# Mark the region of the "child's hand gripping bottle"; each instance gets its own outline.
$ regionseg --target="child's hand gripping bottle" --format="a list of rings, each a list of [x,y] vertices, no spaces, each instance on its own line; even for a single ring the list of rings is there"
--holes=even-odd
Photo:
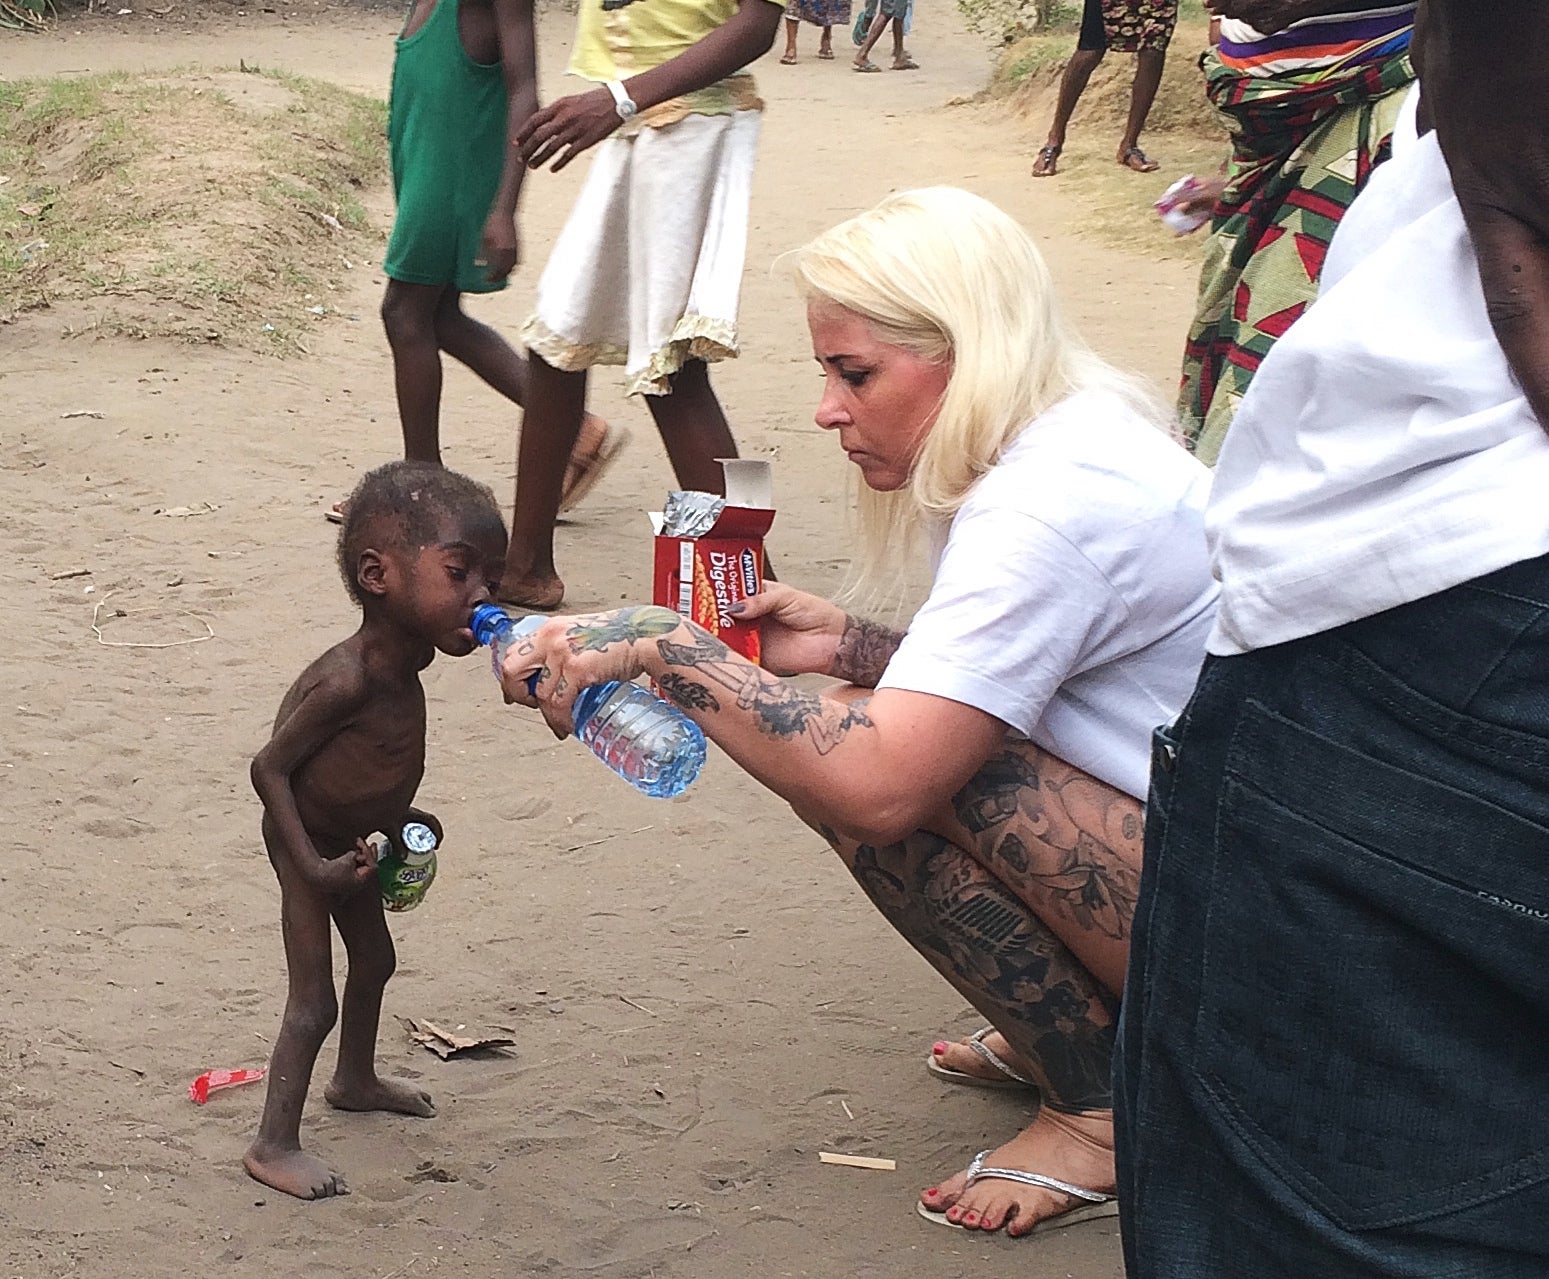
[[[379,849],[377,870],[384,906],[388,911],[399,912],[412,910],[422,901],[435,877],[437,869],[436,853],[439,841],[431,827],[419,821],[407,821],[396,835],[389,834],[386,841]]]
[[[697,724],[645,688],[633,683],[611,681],[581,689],[572,705],[576,736],[619,775],[649,797],[674,798],[694,782],[706,758],[706,739]],[[546,619],[538,616],[515,620],[495,605],[480,605],[469,624],[478,642],[492,648],[494,670],[498,678],[503,659],[513,642],[541,626]]]

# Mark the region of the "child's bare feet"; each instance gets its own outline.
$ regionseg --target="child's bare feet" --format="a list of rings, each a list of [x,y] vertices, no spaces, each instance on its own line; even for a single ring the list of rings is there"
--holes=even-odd
[[[365,1081],[345,1081],[335,1077],[325,1088],[324,1095],[329,1104],[338,1109],[349,1111],[386,1111],[428,1118],[436,1115],[436,1109],[429,1093],[405,1081],[375,1077]]]
[[[1069,1114],[1042,1108],[1031,1126],[1003,1146],[985,1155],[984,1166],[1014,1169],[1043,1175],[1087,1190],[1112,1194],[1116,1183],[1113,1147],[1113,1113],[1109,1111]],[[948,1222],[968,1228],[994,1232],[1004,1227],[1010,1236],[1022,1236],[1045,1223],[1054,1224],[1060,1216],[1091,1205],[1085,1201],[1059,1192],[992,1177],[967,1184],[966,1174],[961,1172],[921,1193],[921,1204],[928,1212],[944,1213]]]
[[[319,1199],[348,1194],[348,1189],[342,1176],[328,1167],[321,1159],[300,1149],[280,1150],[266,1146],[263,1142],[255,1141],[244,1155],[243,1164],[253,1178],[270,1187],[302,1199]]]

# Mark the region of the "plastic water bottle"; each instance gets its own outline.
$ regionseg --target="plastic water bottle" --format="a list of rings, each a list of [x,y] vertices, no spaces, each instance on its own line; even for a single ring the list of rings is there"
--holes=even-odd
[[[417,821],[405,822],[395,838],[391,833],[379,848],[377,871],[385,909],[400,912],[414,909],[423,899],[436,875],[438,839],[430,827]]]
[[[704,734],[697,724],[645,688],[630,682],[609,681],[582,689],[574,699],[573,714],[576,736],[616,773],[649,797],[673,798],[695,781],[707,755]],[[514,641],[538,629],[546,619],[538,615],[515,620],[495,605],[480,605],[469,624],[478,643],[490,646],[497,678],[505,655]],[[530,689],[536,686],[536,674],[529,682]]]

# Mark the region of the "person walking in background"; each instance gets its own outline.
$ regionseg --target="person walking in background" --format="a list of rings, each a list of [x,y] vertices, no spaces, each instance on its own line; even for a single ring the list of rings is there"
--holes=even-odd
[[[382,268],[388,280],[380,311],[391,350],[406,460],[439,464],[443,351],[460,362],[518,407],[525,400],[526,361],[496,330],[463,312],[462,295],[502,291],[520,256],[516,215],[525,169],[508,142],[537,108],[532,0],[416,0],[397,41],[390,96],[389,143],[397,212]],[[565,504],[578,500],[622,442],[600,419],[589,418],[577,442],[577,461],[565,483]],[[330,521],[342,522],[344,502],[325,512]]]
[[[855,71],[874,74],[882,69],[870,61],[870,53],[891,23],[893,34],[893,49],[892,70],[903,71],[918,69],[918,65],[905,49],[904,41],[912,26],[913,0],[868,0],[867,5],[857,19],[852,35],[858,49],[852,64]]]
[[[1077,47],[1061,79],[1054,120],[1032,170],[1033,177],[1055,176],[1072,114],[1092,75],[1109,50],[1137,55],[1129,115],[1117,154],[1118,163],[1143,174],[1155,171],[1159,166],[1140,149],[1139,139],[1159,88],[1166,54],[1177,21],[1177,0],[1085,0]]]
[[[769,0],[654,0],[616,5],[614,0],[582,0],[569,71],[596,87],[558,100],[533,116],[514,142],[525,164],[561,169],[585,149],[603,143],[539,281],[535,311],[521,332],[529,350],[529,398],[520,442],[512,537],[499,599],[530,608],[555,608],[563,601],[564,585],[554,564],[553,537],[567,462],[583,425],[588,369],[599,364],[623,364],[631,393],[644,395],[682,489],[722,492],[724,481],[719,459],[737,456],[736,441],[709,380],[708,363],[737,355],[737,310],[746,248],[751,180],[763,108],[752,77],[742,69],[770,49],[784,11]]]
[[[1215,208],[1201,273],[1198,300],[1184,355],[1179,411],[1186,436],[1201,459],[1213,464],[1244,393],[1265,356],[1318,293],[1324,255],[1342,215],[1390,150],[1395,119],[1415,73],[1409,55],[1416,5],[1405,3],[1352,11],[1337,0],[1216,0],[1208,6],[1220,16],[1220,43],[1202,59],[1209,99],[1231,123],[1232,153]]]
[[[850,25],[852,9],[850,0],[788,0],[785,9],[785,24],[786,46],[780,61],[782,65],[794,65],[797,61],[797,38],[800,25],[803,21],[820,27],[821,34],[817,57],[824,60],[833,60],[832,31],[835,26],[846,28]]]

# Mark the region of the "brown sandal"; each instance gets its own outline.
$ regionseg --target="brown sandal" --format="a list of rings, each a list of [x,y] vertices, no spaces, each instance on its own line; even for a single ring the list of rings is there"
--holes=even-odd
[[[1157,171],[1160,167],[1160,163],[1151,159],[1137,146],[1131,146],[1119,157],[1118,164],[1139,173],[1149,173]]]
[[[1032,176],[1040,178],[1056,175],[1058,171],[1057,162],[1062,152],[1062,147],[1049,144],[1041,148],[1032,170]]]

